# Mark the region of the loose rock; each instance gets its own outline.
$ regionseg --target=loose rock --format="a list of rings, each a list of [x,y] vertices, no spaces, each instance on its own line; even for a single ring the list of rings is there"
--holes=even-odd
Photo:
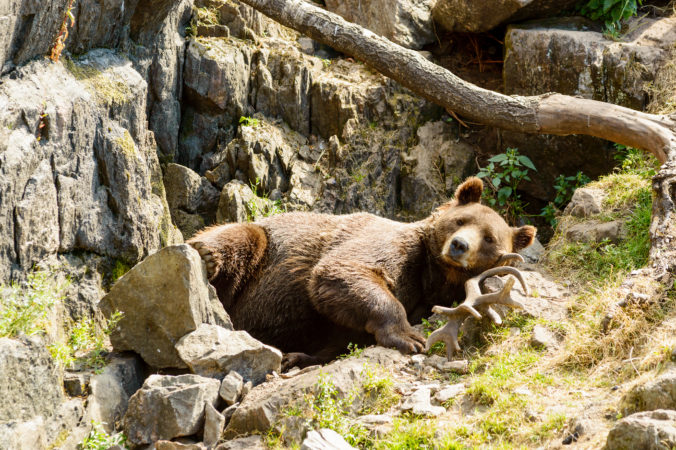
[[[205,422],[203,434],[203,441],[206,446],[210,448],[214,447],[219,441],[225,426],[226,419],[222,414],[217,411],[211,403],[207,403],[205,407]]]
[[[128,409],[124,417],[123,428],[128,440],[134,445],[149,444],[161,439],[170,439],[182,436],[189,436],[198,432],[203,427],[205,407],[207,403],[214,406],[218,399],[219,382],[213,379],[192,375],[169,376],[165,375],[151,375],[145,382],[142,388],[131,397]]]
[[[243,378],[237,371],[230,371],[227,376],[223,380],[219,392],[220,397],[230,406],[237,402],[238,399],[242,392],[243,386]]]
[[[621,409],[625,415],[640,411],[647,411],[661,409],[676,409],[676,367],[672,366],[667,371],[653,380],[641,385],[637,385],[624,396],[621,402]]]
[[[654,450],[670,450],[676,446],[676,411],[659,409],[654,411],[636,413],[621,420],[610,430],[604,450],[631,450],[635,449]]]
[[[253,338],[245,331],[232,331],[215,325],[203,324],[194,331],[181,338],[176,344],[176,349],[180,357],[194,373],[222,380],[227,372],[236,371],[246,380],[256,385],[265,381],[265,375],[274,371],[280,371],[282,356],[280,351],[270,346],[265,345]]]
[[[323,428],[323,429],[310,431],[305,439],[302,443],[300,449],[303,450],[344,450],[355,449],[347,443],[343,437],[331,429]]]
[[[233,328],[214,290],[208,283],[205,269],[197,251],[185,244],[165,248],[150,256],[133,268],[118,281],[100,303],[101,309],[107,317],[120,310],[124,315],[111,335],[111,342],[117,351],[134,350],[152,367],[187,367],[173,346],[181,337],[197,329],[200,324],[207,323]]]
[[[426,387],[418,389],[409,397],[405,400],[401,407],[402,411],[411,411],[414,415],[433,416],[437,416],[444,413],[446,411],[444,407],[431,405],[430,397],[431,395],[431,390]]]

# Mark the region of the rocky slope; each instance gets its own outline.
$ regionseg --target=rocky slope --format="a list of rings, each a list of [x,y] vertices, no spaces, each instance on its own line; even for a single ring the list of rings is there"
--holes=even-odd
[[[287,210],[344,213],[362,210],[409,221],[426,216],[489,156],[516,146],[538,166],[522,192],[535,203],[553,199],[555,177],[583,171],[593,179],[612,169],[614,150],[610,144],[586,137],[525,136],[477,126],[465,128],[445,112],[357,62],[277,24],[235,0],[78,0],[72,8],[73,21],[59,63],[45,58],[68,15],[69,0],[11,0],[0,5],[0,325],[0,392],[6,400],[0,412],[0,448],[74,448],[88,436],[124,431],[128,445],[167,448],[200,447],[247,448],[264,445],[303,445],[312,449],[345,438],[354,445],[387,447],[414,435],[408,446],[557,445],[562,442],[619,448],[629,439],[674,446],[672,338],[655,351],[655,341],[673,331],[673,291],[659,283],[631,286],[567,285],[549,259],[555,282],[539,262],[527,276],[537,293],[524,314],[507,316],[506,332],[478,326],[465,328],[463,363],[450,364],[438,355],[405,357],[389,350],[373,348],[325,367],[279,375],[280,353],[235,330],[206,280],[196,252],[179,244],[204,226],[221,221],[245,221]],[[552,11],[548,2],[502,2],[487,23],[484,2],[396,0],[363,2],[326,2],[326,8],[441,62],[459,63],[453,52],[463,54],[461,72],[487,85],[496,83],[483,70],[482,51],[466,52],[473,37],[443,31],[483,31],[505,25],[502,91],[511,94],[537,94],[554,91],[646,109],[656,89],[669,90],[676,25],[674,17],[649,17],[634,21],[620,41],[608,39],[594,23],[578,18],[542,19]],[[578,211],[592,211],[591,217],[564,220],[547,254],[556,256],[566,242],[582,242],[586,251],[603,252],[608,242],[621,247],[636,222],[624,206],[597,199],[592,207],[576,198]],[[589,356],[572,350],[580,311],[570,302],[586,292],[603,291],[615,302],[584,304],[594,318],[615,307],[606,324],[594,322],[585,341],[603,328],[605,343],[626,339],[616,352],[578,366],[567,360]],[[648,318],[632,322],[625,305],[651,312]],[[27,305],[33,310],[30,320],[14,313]],[[602,376],[590,369],[595,365],[611,367]],[[170,266],[174,284],[161,282]],[[599,188],[613,199],[613,190],[603,182]],[[309,432],[330,427],[340,434]],[[511,410],[514,422],[498,421]]]

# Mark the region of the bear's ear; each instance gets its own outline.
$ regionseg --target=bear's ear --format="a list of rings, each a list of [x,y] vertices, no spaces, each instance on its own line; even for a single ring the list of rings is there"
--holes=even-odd
[[[483,182],[478,177],[470,177],[463,182],[456,190],[455,195],[455,199],[459,205],[464,205],[470,203],[475,203],[480,201],[483,189]]]
[[[536,228],[530,225],[526,225],[519,228],[512,228],[513,232],[513,251],[517,251],[527,247],[533,243],[536,232]]]

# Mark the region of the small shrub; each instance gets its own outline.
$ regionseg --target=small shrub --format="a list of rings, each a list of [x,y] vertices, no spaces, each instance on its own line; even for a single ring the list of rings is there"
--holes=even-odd
[[[637,15],[638,7],[642,5],[642,0],[588,0],[579,4],[579,10],[581,14],[594,20],[599,20],[604,22],[605,26],[605,33],[614,38],[618,38],[621,28],[621,22]]]
[[[243,125],[241,126],[251,127],[255,128],[260,126],[260,120],[256,118],[241,116],[239,120],[239,124]]]
[[[72,12],[72,10],[75,0],[68,0],[67,8],[66,9],[59,32],[51,49],[50,55],[50,59],[55,62],[58,62],[62,52],[65,47],[65,41],[68,36],[68,22],[70,19],[70,27],[74,26],[75,22],[75,18]]]
[[[47,317],[53,306],[64,298],[63,293],[69,283],[58,284],[50,273],[45,271],[36,271],[29,274],[25,283],[12,283],[8,285],[0,285],[0,333],[0,337],[12,337],[21,333],[32,335],[45,332],[48,326]]]
[[[80,450],[106,450],[111,447],[117,445],[127,449],[129,448],[126,442],[126,436],[122,432],[111,436],[104,430],[102,424],[92,420],[92,429],[89,434],[79,446]]]
[[[507,217],[509,221],[515,223],[524,213],[525,206],[517,190],[522,181],[532,181],[528,175],[530,170],[537,170],[532,162],[527,156],[519,154],[518,149],[514,148],[508,148],[505,153],[495,155],[488,160],[489,164],[485,167],[481,168],[477,176],[487,181],[491,192],[485,191],[484,197],[488,204]]]
[[[544,207],[540,215],[544,217],[552,226],[556,226],[557,221],[555,217],[559,210],[569,203],[576,189],[587,184],[591,181],[585,174],[580,171],[578,171],[576,175],[567,177],[563,175],[560,175],[555,179],[554,186],[556,193],[554,200]]]

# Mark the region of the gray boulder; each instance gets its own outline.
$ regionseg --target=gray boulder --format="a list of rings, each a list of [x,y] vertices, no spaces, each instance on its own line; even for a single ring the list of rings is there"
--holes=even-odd
[[[590,220],[573,225],[566,229],[565,234],[566,239],[573,242],[578,242],[597,243],[605,240],[616,243],[623,237],[623,221],[617,220],[606,222],[602,222],[595,220]]]
[[[208,283],[205,268],[197,251],[188,245],[184,244],[165,248],[147,258],[133,268],[118,281],[100,303],[101,309],[107,317],[120,310],[124,315],[111,335],[111,342],[117,351],[134,350],[152,367],[172,367],[181,368],[186,366],[174,347],[180,338],[195,330],[204,322],[232,328],[230,321],[213,288]]]
[[[476,155],[474,148],[467,144],[454,138],[456,132],[453,126],[442,121],[427,122],[417,129],[418,144],[402,155],[404,164],[403,171],[408,175],[402,180],[401,199],[402,207],[408,212],[415,216],[425,216],[438,205],[438,199],[452,195],[460,182],[473,173]]]
[[[448,31],[480,33],[488,31],[504,23],[510,23],[531,18],[542,18],[558,14],[562,10],[573,6],[577,0],[492,0],[439,0],[434,4],[432,12],[435,21]]]
[[[92,375],[89,382],[90,394],[87,398],[89,410],[92,419],[102,424],[105,430],[110,433],[114,431],[116,424],[120,423],[126,412],[130,397],[143,385],[144,375],[143,363],[137,355],[124,355],[122,356],[114,356],[110,362],[106,365],[101,373]]]
[[[165,169],[164,182],[167,200],[173,221],[181,231],[184,239],[188,239],[197,231],[214,222],[219,201],[220,194],[205,177],[201,177],[189,168],[177,164],[169,163]]]
[[[623,398],[621,402],[621,409],[624,414],[630,414],[634,412],[647,411],[659,409],[676,409],[676,367],[672,364],[668,370],[654,379],[644,384],[639,384],[633,387]]]
[[[440,406],[433,406],[431,403],[431,390],[427,387],[422,387],[415,390],[409,397],[405,399],[403,404],[400,407],[402,411],[410,411],[413,415],[430,416],[434,417],[444,413],[446,411],[444,407]]]
[[[241,181],[237,180],[233,180],[226,184],[221,192],[216,215],[216,219],[218,223],[229,222],[246,222],[255,220],[257,217],[268,214],[273,206],[273,202],[268,199],[256,196],[250,187]]]
[[[161,439],[169,440],[176,437],[194,435],[204,426],[205,408],[207,404],[215,405],[218,400],[219,381],[213,379],[192,375],[169,376],[165,375],[151,375],[144,383],[142,388],[131,397],[128,409],[124,417],[123,429],[130,443],[137,445],[149,444]]]
[[[63,399],[62,389],[54,363],[47,350],[42,340],[36,337],[18,339],[0,338],[0,395],[3,400],[0,405],[0,422],[13,421],[27,421],[39,416],[46,418],[52,416]],[[29,429],[32,425],[26,425]]]
[[[582,187],[575,190],[570,201],[564,210],[564,215],[571,215],[577,217],[588,217],[599,214],[603,209],[603,203],[607,195],[603,189],[591,188]]]
[[[356,23],[396,43],[408,48],[419,49],[425,45],[435,41],[434,28],[432,21],[432,8],[437,0],[397,0],[393,1],[381,0],[326,0],[326,9],[340,15],[348,21]]]
[[[653,411],[636,413],[620,420],[609,432],[604,450],[632,450],[636,449],[647,450],[669,450],[676,447],[676,411],[660,409]]]
[[[231,371],[223,378],[219,392],[220,397],[230,406],[236,403],[242,393],[243,385],[244,385],[242,376],[237,371]]]
[[[220,439],[225,426],[226,419],[224,415],[218,412],[214,406],[208,403],[207,402],[205,409],[205,423],[203,433],[203,443],[209,448],[214,448]]]
[[[356,448],[347,443],[343,437],[333,430],[327,428],[323,428],[318,430],[311,430],[303,441],[300,447],[301,450],[348,450]]]
[[[221,380],[231,371],[239,373],[246,381],[252,381],[255,386],[265,381],[266,374],[280,370],[282,355],[280,351],[264,344],[251,337],[246,331],[232,331],[216,325],[202,324],[196,330],[185,335],[176,344],[176,351],[185,364],[196,374]]]

